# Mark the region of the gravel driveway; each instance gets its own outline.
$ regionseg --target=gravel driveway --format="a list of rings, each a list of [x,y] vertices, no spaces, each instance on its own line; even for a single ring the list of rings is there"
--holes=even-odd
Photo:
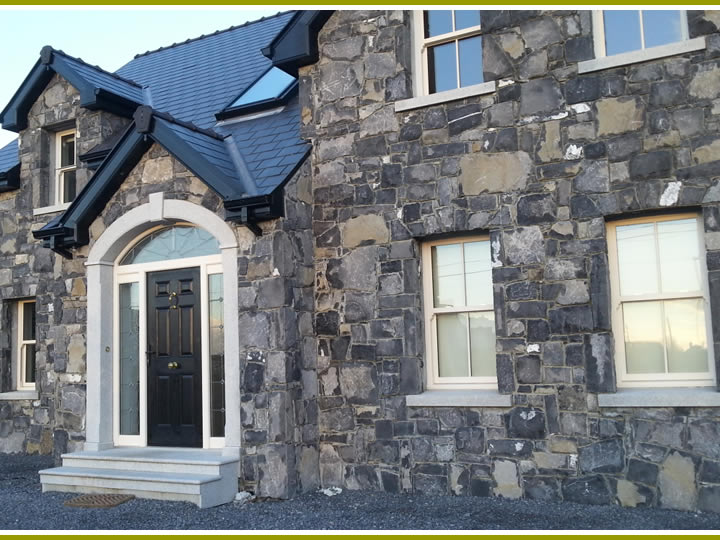
[[[680,529],[720,529],[720,515],[651,509],[624,509],[613,506],[587,506],[570,503],[549,503],[468,497],[438,497],[345,491],[332,497],[317,493],[307,494],[290,501],[276,502],[257,502],[241,505],[233,503],[203,511],[188,503],[134,500],[111,509],[81,509],[64,507],[63,502],[75,495],[60,493],[41,493],[37,471],[53,465],[50,458],[35,456],[0,455],[0,529],[79,529],[83,530],[118,529],[201,529],[241,530],[246,529],[377,529],[386,530],[409,529]]]

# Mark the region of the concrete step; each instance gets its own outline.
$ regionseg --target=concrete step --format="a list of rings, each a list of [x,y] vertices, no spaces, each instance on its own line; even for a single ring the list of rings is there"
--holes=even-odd
[[[220,475],[233,474],[237,476],[238,458],[230,456],[222,455],[221,450],[207,450],[164,448],[145,448],[119,447],[102,451],[82,451],[62,455],[62,466],[86,468],[144,471],[151,472],[185,473],[207,475]]]
[[[224,476],[186,473],[125,470],[62,466],[57,468],[42,470],[40,474],[43,492],[52,491],[83,493],[115,493],[132,494],[140,498],[186,501],[191,502],[203,509],[231,502],[237,493],[237,473]]]

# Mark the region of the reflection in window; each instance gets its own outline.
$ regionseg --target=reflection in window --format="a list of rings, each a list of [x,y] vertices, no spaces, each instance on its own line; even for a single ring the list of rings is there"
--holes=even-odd
[[[211,414],[211,437],[223,437],[225,425],[225,391],[224,368],[224,353],[223,274],[212,274],[208,276],[209,302],[209,315],[210,357],[211,367],[210,371],[211,383],[210,388]]]
[[[605,46],[607,56],[678,42],[686,38],[687,30],[683,12],[679,10],[604,10],[603,15]]]
[[[427,67],[428,79],[427,84],[429,94],[483,83],[482,42],[479,10],[429,10],[424,12],[424,29],[422,51]]]
[[[22,301],[18,303],[18,352],[19,356],[18,369],[18,389],[31,389],[35,388],[36,378],[36,304],[34,300]]]
[[[276,67],[272,67],[236,99],[229,107],[239,107],[278,98],[287,91],[296,80],[295,78],[284,71]]]
[[[166,260],[211,255],[220,253],[218,242],[213,235],[200,228],[185,226],[175,226],[157,231],[144,238],[125,255],[120,264],[125,265],[162,261]]]
[[[139,283],[134,283],[124,283],[119,285],[119,339],[120,419],[120,435],[139,435]]]

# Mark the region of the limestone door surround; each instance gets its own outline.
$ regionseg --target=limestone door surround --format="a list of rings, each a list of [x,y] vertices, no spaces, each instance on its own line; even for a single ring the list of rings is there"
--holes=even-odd
[[[213,235],[218,241],[222,258],[224,291],[237,291],[237,239],[229,225],[215,214],[201,206],[180,200],[165,199],[163,192],[149,195],[149,202],[127,212],[109,226],[96,241],[90,250],[87,262],[87,306],[89,315],[87,322],[87,405],[85,450],[99,451],[113,447],[113,325],[114,308],[113,304],[114,268],[117,258],[125,247],[143,232],[162,223],[189,222]],[[225,338],[225,372],[226,388],[239,388],[240,369],[239,362],[239,335],[237,295],[227,294],[224,298]],[[238,392],[226,392],[226,406],[225,454],[239,455],[240,441],[240,398]]]

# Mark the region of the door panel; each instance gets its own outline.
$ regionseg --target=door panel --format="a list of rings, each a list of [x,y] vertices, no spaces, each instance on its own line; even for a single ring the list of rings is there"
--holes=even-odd
[[[200,276],[199,267],[148,274],[148,320],[147,324],[148,346],[148,445],[202,447],[202,416]]]

